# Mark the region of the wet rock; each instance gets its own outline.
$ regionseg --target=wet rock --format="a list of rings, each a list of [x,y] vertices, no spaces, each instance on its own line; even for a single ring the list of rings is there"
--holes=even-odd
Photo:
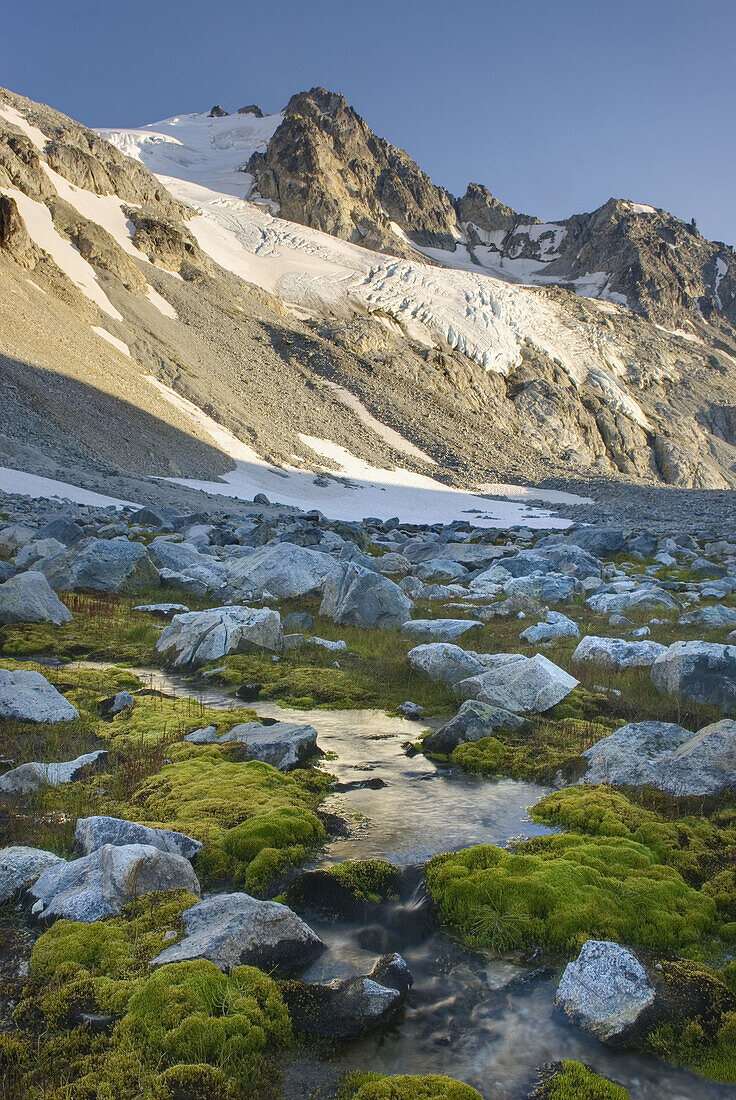
[[[634,642],[623,639],[593,636],[586,636],[581,641],[572,655],[572,661],[591,661],[605,668],[617,670],[634,667],[651,666],[658,657],[667,652],[667,647],[652,641],[640,641]]]
[[[528,721],[502,707],[493,705],[476,700],[470,699],[464,702],[455,716],[439,729],[430,733],[423,739],[422,746],[424,752],[430,754],[449,755],[458,745],[479,740],[492,735],[495,730],[502,728],[513,730],[519,730],[529,727]]]
[[[236,690],[236,696],[243,701],[254,701],[258,699],[264,684],[244,683]]]
[[[132,844],[121,846],[107,844],[84,857],[46,869],[30,889],[30,896],[36,900],[32,912],[40,919],[64,918],[90,923],[110,915],[118,915],[129,901],[153,891],[177,889],[187,889],[198,896],[200,892],[199,883],[188,860],[150,845]]]
[[[461,698],[474,699],[501,707],[515,715],[544,712],[563,700],[580,682],[539,653],[531,658],[515,655],[494,655],[511,659],[500,661],[490,670],[462,681],[455,686],[455,692]]]
[[[700,796],[717,795],[736,786],[736,721],[725,718],[694,733],[678,725],[653,721],[630,724],[617,729],[582,753],[589,763],[584,779],[586,783],[608,783],[612,785],[652,786],[676,796],[695,795]]]
[[[328,919],[352,921],[359,920],[364,916],[366,905],[349,887],[335,876],[324,870],[316,870],[302,873],[293,880],[286,892],[286,900],[289,906],[298,911]]]
[[[452,641],[470,631],[482,629],[483,623],[477,620],[461,619],[429,619],[425,620],[411,620],[404,623],[401,629],[402,634],[413,635],[431,640],[446,642]]]
[[[56,595],[42,572],[30,570],[19,574],[0,584],[0,624],[49,622],[58,625],[72,621],[72,614]]]
[[[24,846],[12,846],[0,849],[0,903],[7,901],[17,892],[30,886],[44,870],[56,864],[65,862],[61,857],[42,849]]]
[[[326,1038],[356,1038],[388,1020],[400,1007],[413,980],[405,962],[400,955],[394,954],[380,958],[370,975],[334,980],[328,984],[309,984],[291,981],[283,983],[282,992],[296,1030]]]
[[[0,668],[0,719],[22,721],[29,721],[50,724],[79,718],[79,713],[40,673],[29,671],[10,671]]]
[[[27,762],[0,776],[0,794],[20,794],[29,793],[45,786],[58,786],[80,780],[104,769],[110,754],[105,750],[99,750],[94,752],[82,755],[74,760],[54,763]]]
[[[283,643],[279,613],[266,608],[255,609],[238,605],[231,605],[175,616],[170,625],[165,628],[155,648],[166,664],[173,667],[196,666],[232,653],[242,652],[252,645],[271,651],[281,651]]]
[[[374,626],[386,628],[400,626],[409,619],[412,602],[394,582],[379,574],[348,562],[337,565],[326,577],[320,613],[338,623],[361,626]]]
[[[324,944],[312,929],[285,905],[271,901],[261,901],[243,893],[212,895],[183,913],[185,936],[181,941],[166,948],[152,961],[153,966],[205,957],[224,971],[240,965],[253,965],[269,971],[275,968],[284,971],[307,965],[324,949]]]
[[[104,816],[94,816],[78,819],[75,832],[75,842],[85,856],[107,844],[118,846],[134,845],[149,845],[162,851],[179,855],[190,861],[202,848],[202,843],[180,832],[162,829],[155,829],[127,820]]]
[[[698,703],[714,705],[725,711],[736,710],[736,646],[695,641],[674,643],[654,662],[651,672],[652,684],[662,692]]]

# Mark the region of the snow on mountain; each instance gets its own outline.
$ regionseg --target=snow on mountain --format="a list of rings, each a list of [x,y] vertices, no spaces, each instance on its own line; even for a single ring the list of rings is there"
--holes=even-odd
[[[154,174],[179,177],[200,184],[210,189],[245,198],[252,189],[253,177],[243,170],[251,154],[264,151],[283,118],[283,113],[258,117],[252,113],[213,117],[207,114],[194,113],[169,118],[134,129],[100,129],[99,133],[126,154],[139,160]]]

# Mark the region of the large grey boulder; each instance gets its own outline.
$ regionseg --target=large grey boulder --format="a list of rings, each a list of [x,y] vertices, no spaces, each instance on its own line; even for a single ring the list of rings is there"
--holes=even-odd
[[[626,537],[624,530],[616,528],[592,527],[582,528],[569,535],[567,539],[568,544],[576,545],[598,558],[606,558],[614,555],[624,548]]]
[[[326,576],[320,613],[340,624],[388,628],[401,626],[410,616],[412,602],[397,585],[386,577],[349,562],[341,562]]]
[[[255,587],[282,598],[297,597],[321,591],[325,578],[335,566],[334,559],[321,551],[284,542],[261,547],[246,558],[238,560],[230,567],[228,579],[230,584],[239,584],[246,579]]]
[[[736,786],[736,721],[725,718],[694,733],[678,725],[653,721],[627,724],[596,743],[583,753],[589,764],[584,780],[587,784],[606,783],[613,785],[652,786],[676,796],[692,795],[697,796],[717,795]]]
[[[31,671],[11,671],[0,668],[0,719],[23,721],[31,721],[48,724],[79,718],[79,713],[49,681],[39,673]]]
[[[18,766],[0,776],[0,794],[25,794],[49,786],[55,787],[83,779],[103,769],[109,756],[108,750],[98,750],[68,761],[53,763],[29,762]]]
[[[580,682],[542,655],[537,653],[531,658],[513,654],[496,654],[494,666],[482,674],[460,681],[453,689],[460,698],[475,699],[497,706],[518,715],[545,712],[563,700]]]
[[[555,1002],[574,1022],[604,1042],[614,1041],[629,1032],[640,1016],[655,1001],[655,991],[650,983],[645,969],[632,952],[614,942],[589,940],[583,946],[577,959],[567,964],[558,986]]]
[[[681,605],[671,593],[655,585],[646,584],[625,592],[610,592],[596,593],[587,599],[586,605],[592,610],[607,614],[617,613],[621,614],[631,610],[650,611],[673,610],[681,610]]]
[[[539,552],[539,556],[549,562],[553,571],[569,575],[581,581],[585,580],[590,577],[600,578],[602,570],[602,562],[595,556],[586,550],[574,544],[560,544],[545,549]]]
[[[736,627],[736,610],[719,604],[694,610],[682,616],[679,621],[680,625],[704,627],[708,629],[716,629],[724,627]]]
[[[459,619],[434,619],[420,620],[406,621],[401,628],[402,634],[413,635],[431,640],[450,642],[472,630],[482,629],[484,624],[479,620]]]
[[[435,642],[416,646],[408,652],[407,659],[410,667],[413,671],[425,676],[431,680],[451,687],[459,681],[486,671],[486,666],[477,653],[465,650],[451,643]]]
[[[36,532],[32,528],[19,524],[8,524],[0,527],[0,553],[13,555],[36,538]]]
[[[182,833],[170,830],[150,828],[134,822],[107,816],[93,816],[78,819],[75,832],[75,842],[85,856],[107,844],[118,846],[134,844],[151,846],[183,857],[190,860],[202,849],[202,843]]]
[[[73,520],[64,516],[59,516],[48,523],[37,532],[35,539],[39,541],[54,539],[66,547],[84,538],[84,529]]]
[[[224,573],[221,563],[209,557],[202,555],[197,547],[189,541],[176,542],[164,536],[159,536],[151,541],[148,547],[149,556],[156,567],[160,569],[166,568],[176,571],[182,571],[192,566],[202,565],[220,569]]]
[[[300,766],[317,753],[317,732],[311,725],[283,722],[265,724],[255,721],[237,725],[218,737],[215,727],[208,727],[207,731],[200,730],[185,736],[183,740],[198,743],[224,743],[237,742],[242,746],[241,757],[248,760],[261,760],[283,771]]]
[[[36,571],[26,571],[15,576],[0,585],[0,624],[49,622],[58,625],[71,621],[72,614],[56,595],[42,572]]]
[[[279,613],[267,608],[255,609],[238,605],[227,605],[200,612],[191,612],[175,616],[161,634],[156,649],[168,666],[179,667],[200,665],[228,654],[244,651],[253,645],[276,653],[284,647]]]
[[[654,663],[651,670],[651,681],[660,691],[698,703],[714,705],[727,712],[736,711],[736,646],[695,641],[674,643]]]
[[[573,661],[590,661],[612,670],[619,670],[632,667],[651,666],[658,657],[667,652],[667,647],[652,641],[629,641],[624,639],[593,636],[586,636],[579,643],[572,656]]]
[[[436,583],[444,583],[462,579],[468,570],[463,565],[448,558],[434,558],[420,564],[415,570],[415,576],[427,584]],[[379,563],[383,562],[386,558],[380,558]],[[408,559],[403,559],[409,564]]]
[[[245,893],[211,895],[183,913],[185,936],[181,941],[166,948],[152,961],[152,966],[203,958],[226,971],[240,965],[252,965],[270,971],[276,968],[282,971],[309,964],[326,946],[313,930],[285,905],[276,902],[258,900]]]
[[[368,975],[334,980],[328,984],[306,983],[290,981],[284,983],[282,993],[294,1025],[300,1031],[326,1038],[356,1038],[388,1020],[402,1004],[412,983],[412,977],[405,961],[399,954],[382,956]]]
[[[7,901],[17,892],[30,886],[44,870],[59,863],[65,862],[61,857],[42,849],[23,846],[13,846],[0,849],[0,903]]]
[[[35,563],[64,549],[64,544],[53,538],[35,540],[19,550],[14,559],[14,564],[19,571],[31,569]]]
[[[513,730],[523,729],[529,723],[524,719],[503,708],[471,699],[463,702],[456,715],[441,727],[425,736],[422,742],[422,748],[425,753],[434,754],[449,755],[458,745],[479,740],[492,735],[495,730],[502,728]]]
[[[70,591],[85,589],[110,593],[134,593],[159,585],[159,575],[144,545],[121,537],[109,539],[92,538],[74,544],[63,551],[39,562],[38,567],[45,575],[51,587],[57,590]]]
[[[33,914],[45,920],[63,918],[90,923],[110,915],[118,915],[127,903],[150,892],[185,888],[198,896],[200,892],[199,884],[189,861],[180,856],[149,845],[133,844],[122,846],[107,844],[88,855],[72,861],[51,867],[42,873],[29,892],[34,899]]]

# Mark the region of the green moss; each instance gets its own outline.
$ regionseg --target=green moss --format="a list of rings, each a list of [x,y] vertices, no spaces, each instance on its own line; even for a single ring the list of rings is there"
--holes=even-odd
[[[161,1100],[237,1100],[238,1091],[234,1082],[219,1068],[205,1064],[175,1065],[165,1071],[157,1078],[157,1087],[160,1092]]]
[[[133,995],[117,1030],[120,1038],[126,1039],[152,1062],[173,1065],[184,1063],[212,1065],[251,1089],[260,1081],[263,1057],[287,1044],[292,1039],[289,1017],[276,983],[254,967],[235,967],[228,976],[206,959],[163,966],[152,974]]]
[[[461,745],[454,750],[451,760],[469,773],[487,776],[502,774],[537,782],[550,782],[560,770],[573,772],[579,768],[580,753],[610,733],[614,726],[575,717],[569,717],[553,720],[546,716],[537,721],[532,732],[496,731],[494,736]]]
[[[197,868],[206,876],[215,878],[227,876],[262,894],[271,881],[286,869],[303,861],[308,851],[324,841],[326,835],[322,824],[313,812],[322,796],[323,780],[308,782],[309,771],[284,775],[268,764],[259,762],[233,763],[220,748],[204,749],[194,746],[178,746],[177,760],[143,782],[131,802],[137,818],[148,824],[183,831],[203,841],[206,849],[197,857]]]
[[[550,954],[572,954],[588,939],[606,939],[665,950],[675,950],[694,945],[714,928],[716,913],[714,901],[689,887],[674,869],[660,864],[651,849],[622,837],[594,839],[574,834],[558,834],[527,841],[508,851],[492,846],[481,846],[433,858],[426,867],[427,885],[444,921],[458,928],[470,944],[502,952],[541,945]]]
[[[369,903],[377,904],[397,897],[400,879],[400,874],[397,868],[390,862],[378,859],[370,860],[347,860],[328,868],[328,872],[349,888],[357,899]]]
[[[340,1094],[340,1100],[480,1100],[480,1094],[472,1087],[445,1076],[437,1075],[407,1075],[389,1076],[372,1073],[355,1073],[348,1076]]]
[[[704,892],[714,899],[722,919],[731,922],[736,920],[736,883],[733,871],[733,861],[736,848],[736,811],[732,808],[719,809],[709,816],[682,812],[676,800],[661,799],[661,811],[648,810],[622,793],[603,786],[569,788],[557,792],[540,801],[530,812],[536,821],[598,836],[617,836],[628,837],[654,851],[660,861],[676,868],[688,883],[703,887]]]
[[[600,1075],[581,1063],[573,1060],[565,1060],[553,1065],[549,1071],[543,1071],[541,1086],[533,1093],[535,1100],[629,1100],[629,1093],[623,1086]]]

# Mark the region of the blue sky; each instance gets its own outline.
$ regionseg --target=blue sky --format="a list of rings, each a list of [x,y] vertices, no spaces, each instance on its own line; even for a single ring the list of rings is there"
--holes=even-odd
[[[279,110],[293,93],[318,84],[342,92],[377,133],[406,149],[437,182],[459,195],[470,179],[486,184],[503,202],[546,219],[594,209],[613,195],[663,207],[686,219],[695,216],[704,235],[736,244],[736,145],[734,141],[736,0],[340,0],[283,0],[271,4],[232,0],[93,0],[37,0],[6,5],[0,49],[0,83],[51,105],[90,125],[133,125],[221,104],[230,110],[255,101],[267,112]]]

